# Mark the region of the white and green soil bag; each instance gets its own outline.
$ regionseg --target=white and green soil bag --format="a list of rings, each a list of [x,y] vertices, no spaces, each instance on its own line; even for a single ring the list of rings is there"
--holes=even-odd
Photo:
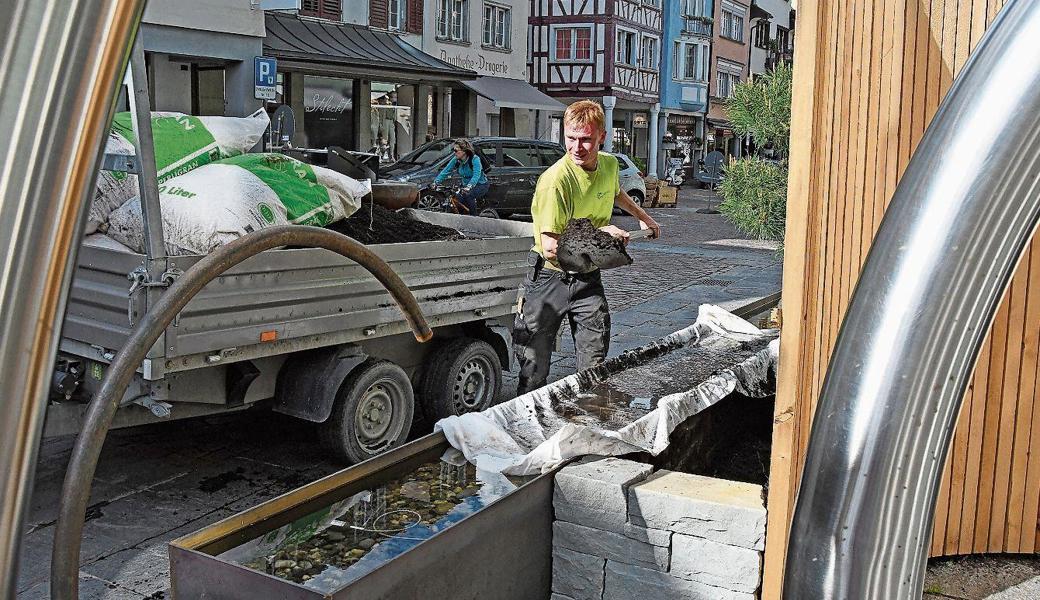
[[[211,163],[169,180],[158,186],[166,250],[169,255],[203,255],[249,232],[276,225],[296,224],[322,227],[351,215],[359,208],[362,198],[371,192],[371,182],[356,180],[326,168],[309,165],[281,154],[246,154]],[[143,222],[140,201],[136,196],[110,214],[108,236],[140,253],[144,251]]]
[[[271,122],[265,110],[261,109],[246,117],[193,116],[172,112],[151,112],[151,120],[158,179],[160,183],[214,161],[242,154],[257,144]],[[111,212],[139,193],[136,176],[124,173],[100,171],[90,212],[86,233],[92,233],[106,223]],[[104,151],[110,154],[134,155],[134,136],[130,112],[116,114]]]

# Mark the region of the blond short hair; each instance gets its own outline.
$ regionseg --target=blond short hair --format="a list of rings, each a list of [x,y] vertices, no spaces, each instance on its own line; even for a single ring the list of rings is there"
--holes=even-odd
[[[571,125],[579,127],[583,127],[590,125],[596,128],[601,132],[605,131],[605,116],[604,111],[601,105],[591,100],[580,100],[569,105],[566,110],[563,119],[564,125]]]

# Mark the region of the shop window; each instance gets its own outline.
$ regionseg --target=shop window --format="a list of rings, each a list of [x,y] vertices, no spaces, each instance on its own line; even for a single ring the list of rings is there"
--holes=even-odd
[[[307,144],[310,148],[326,148],[332,145],[353,149],[355,145],[353,122],[353,80],[313,76],[303,76],[304,92],[304,113],[303,121]]]
[[[397,160],[402,150],[408,150],[412,147],[409,142],[411,137],[411,105],[401,100],[402,93],[411,98],[414,93],[414,87],[388,83],[372,82],[370,123],[372,146],[369,150],[379,155],[382,162],[392,162]]]
[[[341,20],[342,12],[342,7],[341,0],[302,0],[300,5],[299,14],[303,16],[309,16],[338,21]]]
[[[587,61],[591,59],[591,27],[562,27],[553,30],[555,39],[553,59],[559,61]]]
[[[483,30],[482,42],[484,46],[509,50],[511,38],[510,27],[510,8],[485,2],[483,13]]]

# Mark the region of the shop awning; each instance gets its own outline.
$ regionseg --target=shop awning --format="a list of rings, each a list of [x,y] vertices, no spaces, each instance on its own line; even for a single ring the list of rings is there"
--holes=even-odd
[[[394,35],[362,26],[281,13],[266,13],[266,36],[263,46],[265,55],[279,59],[284,65],[279,65],[280,69],[286,68],[301,69],[316,73],[327,71],[341,74],[412,81],[456,81],[473,79],[477,76],[475,72],[459,68],[420,51]]]
[[[514,108],[563,112],[566,108],[564,104],[545,94],[527,82],[522,80],[490,76],[483,76],[471,81],[462,81],[464,85],[480,95],[493,101],[497,108]]]

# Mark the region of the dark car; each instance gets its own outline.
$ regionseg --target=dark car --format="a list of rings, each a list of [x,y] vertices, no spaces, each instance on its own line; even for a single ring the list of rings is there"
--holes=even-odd
[[[516,213],[529,213],[536,182],[541,173],[564,155],[564,148],[559,144],[547,141],[509,137],[469,137],[478,154],[483,157],[490,189],[478,206],[481,215],[503,217]],[[397,162],[381,170],[381,176],[386,179],[412,182],[420,187],[419,208],[437,209],[441,201],[428,190],[436,177],[451,158],[454,139],[442,139],[430,142],[405,155]],[[449,185],[461,183],[456,173],[443,183]]]

